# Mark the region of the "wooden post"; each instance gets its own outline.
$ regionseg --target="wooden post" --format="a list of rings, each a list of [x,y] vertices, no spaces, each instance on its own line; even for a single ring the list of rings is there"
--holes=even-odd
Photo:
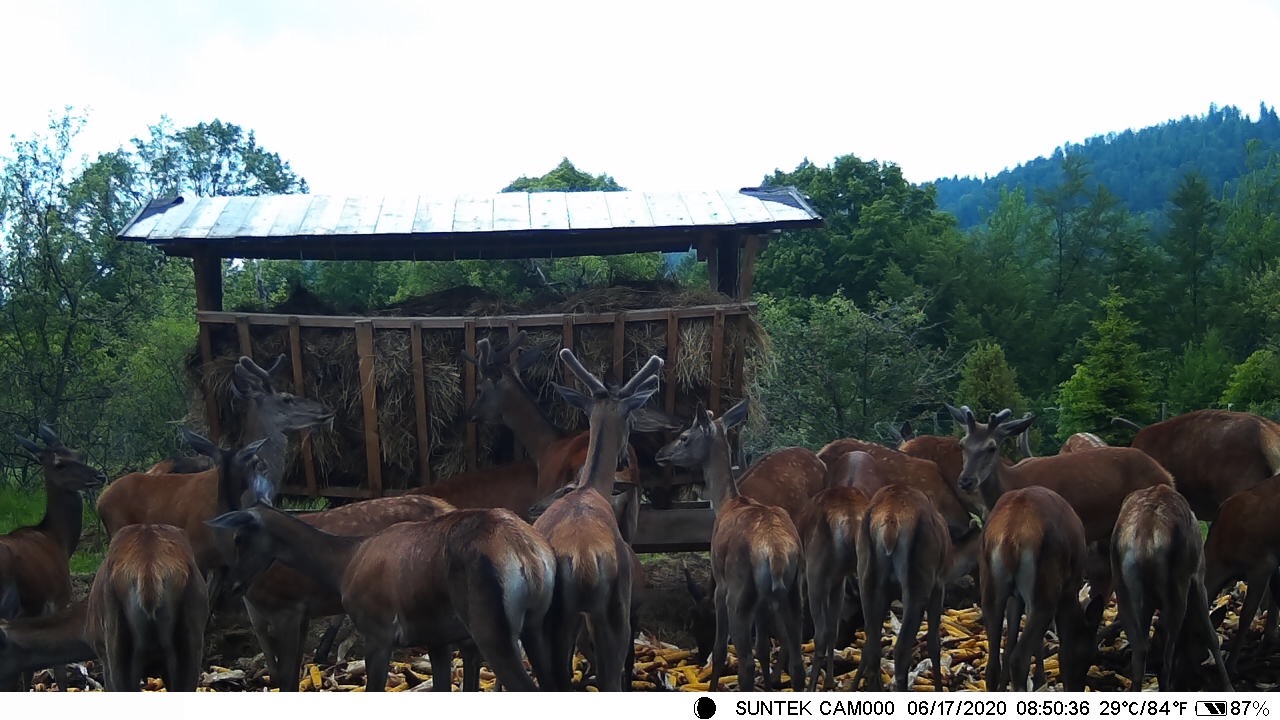
[[[474,470],[477,464],[478,457],[477,442],[477,428],[476,423],[468,420],[465,427],[465,461],[467,470]],[[474,364],[469,362],[464,362],[464,408],[469,409],[475,400],[476,388],[476,368]],[[476,349],[475,320],[466,320],[464,324],[464,346],[467,353],[475,357]]]
[[[369,496],[375,498],[382,496],[381,457],[380,439],[378,425],[375,370],[376,356],[372,320],[361,320],[355,322],[360,378],[360,391],[362,400]]]
[[[251,331],[249,319],[246,315],[238,315],[236,318],[236,325],[237,333],[241,354],[255,360],[253,353]],[[266,361],[264,357],[263,361]]]
[[[562,322],[562,348],[568,348],[572,350],[574,346],[575,334],[574,319],[569,316],[565,316]],[[574,387],[574,375],[571,373],[562,373],[561,377],[565,386]],[[560,362],[558,356],[552,359],[555,367],[559,368]],[[551,377],[555,377],[553,370]]]
[[[725,320],[723,310],[717,309],[714,315],[712,333],[712,349],[710,387],[710,392],[708,400],[708,409],[716,416],[720,415],[721,399],[721,384],[723,373],[724,325]]]
[[[746,238],[743,253],[737,298],[745,301],[750,299],[753,287],[754,273],[756,261],[762,245],[760,237],[756,235],[751,235]]]
[[[199,322],[199,345],[202,363],[201,378],[202,393],[205,406],[206,423],[211,437],[218,441],[222,439],[221,435],[217,401],[213,390],[205,376],[212,368],[213,356],[211,330],[210,325],[204,322]]]
[[[704,259],[707,263],[707,268],[709,287],[713,290],[719,290],[719,284],[720,262],[718,245],[714,238],[709,238],[699,242],[698,253],[699,259]]]
[[[739,245],[737,237],[724,237],[716,241],[717,252],[715,269],[716,273],[711,275],[711,280],[714,288],[720,292],[730,297],[738,297],[739,265]]]
[[[526,448],[524,448],[512,432],[512,459],[516,461],[527,459],[528,455]],[[520,331],[518,324],[514,319],[508,321],[507,330],[507,343],[513,342]],[[518,360],[518,349],[511,351],[515,353]]]
[[[614,321],[612,338],[613,342],[612,355],[612,372],[615,384],[621,385],[626,378],[624,374],[625,344],[625,314],[621,312],[616,312]]]
[[[302,347],[300,337],[300,320],[296,317],[289,317],[289,328],[290,351],[294,389],[294,394],[299,398],[305,397],[305,377],[303,372],[302,355]],[[310,430],[305,430],[302,435],[299,452],[303,463],[306,486],[308,496],[315,498],[318,494],[318,485],[311,443]]]
[[[223,310],[223,284],[221,258],[217,256],[201,252],[192,256],[197,306],[197,310],[219,311]]]
[[[420,485],[426,486],[431,484],[429,416],[421,322],[414,322],[410,329],[410,338],[414,392],[416,425],[418,446],[419,480]]]
[[[667,314],[666,354],[664,368],[664,407],[667,413],[675,413],[676,391],[676,368],[679,361],[680,342],[679,329],[679,317],[677,311],[669,310]]]

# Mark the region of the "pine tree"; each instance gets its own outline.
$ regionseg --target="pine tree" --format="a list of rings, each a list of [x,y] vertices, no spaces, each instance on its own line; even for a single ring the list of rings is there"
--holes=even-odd
[[[1127,300],[1113,286],[1108,296],[1101,301],[1105,317],[1092,321],[1093,330],[1085,341],[1085,357],[1075,368],[1073,375],[1061,385],[1059,399],[1061,410],[1059,431],[1063,438],[1075,432],[1095,432],[1110,443],[1120,443],[1121,433],[1112,431],[1110,419],[1116,415],[1132,418],[1150,418],[1154,412],[1150,383],[1142,369],[1143,361],[1141,349],[1135,340],[1139,327],[1122,312]]]
[[[958,401],[968,405],[980,420],[1005,408],[1013,410],[1015,418],[1027,409],[1027,402],[1019,388],[1015,370],[1008,364],[1003,349],[999,344],[988,342],[979,342],[966,355],[962,364],[960,379],[956,396]]]

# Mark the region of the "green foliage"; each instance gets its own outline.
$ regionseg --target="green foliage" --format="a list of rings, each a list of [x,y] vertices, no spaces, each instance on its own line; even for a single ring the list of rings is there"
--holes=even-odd
[[[0,480],[0,536],[20,527],[33,526],[41,522],[45,509],[45,490],[39,482],[22,484]],[[70,559],[70,571],[75,574],[89,574],[97,570],[106,549],[93,538],[82,536],[80,545]],[[82,519],[85,536],[92,535],[99,522],[90,502],[85,502]]]
[[[1164,244],[1171,261],[1173,272],[1169,275],[1176,281],[1165,284],[1170,312],[1164,316],[1182,333],[1189,331],[1192,338],[1196,339],[1204,332],[1209,298],[1215,293],[1211,272],[1214,266],[1220,242],[1218,227],[1219,207],[1211,195],[1206,181],[1197,173],[1189,173],[1182,180],[1172,198],[1171,225]]]
[[[1132,418],[1148,418],[1155,411],[1150,399],[1150,383],[1143,371],[1143,360],[1141,348],[1135,339],[1138,332],[1138,326],[1123,313],[1127,300],[1113,287],[1110,294],[1100,302],[1105,316],[1091,323],[1093,330],[1085,341],[1085,356],[1070,378],[1062,384],[1059,399],[1061,410],[1058,430],[1062,440],[1074,432],[1094,432],[1110,443],[1118,443],[1122,434],[1112,430],[1110,419],[1117,415]]]
[[[1183,353],[1174,366],[1170,375],[1167,394],[1170,412],[1176,414],[1212,407],[1216,405],[1230,377],[1232,369],[1232,360],[1219,332],[1210,330],[1200,342],[1186,342]]]
[[[534,178],[522,176],[505,187],[501,192],[532,192],[555,191],[573,192],[586,191],[619,191],[627,189],[620,185],[610,176],[604,173],[593,176],[578,169],[565,157],[558,166],[542,176]]]
[[[1018,386],[1016,372],[1008,365],[1003,349],[996,343],[980,342],[966,354],[960,370],[960,380],[956,392],[957,401],[969,406],[980,418],[1007,408],[1013,411],[1015,417],[1019,416],[1028,409],[1026,400]]]
[[[1234,368],[1220,401],[1225,406],[1238,411],[1252,412],[1276,418],[1280,416],[1280,357],[1274,349],[1264,348],[1256,351]]]
[[[259,146],[252,131],[245,131],[237,125],[216,120],[176,130],[169,118],[163,116],[160,122],[149,127],[149,136],[132,140],[140,172],[146,180],[146,194],[153,197],[187,192],[202,196],[306,193],[309,187],[278,154],[269,152]]]

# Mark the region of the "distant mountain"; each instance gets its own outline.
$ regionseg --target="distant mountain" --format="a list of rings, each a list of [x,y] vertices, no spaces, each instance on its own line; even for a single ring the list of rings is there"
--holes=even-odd
[[[1217,196],[1230,189],[1230,185],[1247,170],[1247,148],[1253,140],[1265,149],[1280,150],[1280,121],[1274,108],[1259,107],[1258,117],[1252,119],[1233,106],[1221,108],[1211,105],[1206,115],[1171,121],[1155,127],[1091,137],[1082,144],[1068,144],[1057,149],[1050,158],[1041,157],[986,179],[952,177],[935,181],[938,208],[956,215],[961,229],[982,223],[998,201],[1001,188],[1023,187],[1032,200],[1036,190],[1053,187],[1061,180],[1061,158],[1066,154],[1086,156],[1094,181],[1102,183],[1134,213],[1161,212],[1180,179],[1191,170],[1201,173]]]

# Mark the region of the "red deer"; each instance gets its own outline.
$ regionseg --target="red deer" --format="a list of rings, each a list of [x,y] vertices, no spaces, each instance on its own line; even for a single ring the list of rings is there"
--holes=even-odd
[[[506,689],[533,690],[536,686],[522,665],[519,642],[523,644],[540,683],[547,687],[549,663],[542,624],[552,599],[555,567],[553,554],[543,538],[516,515],[503,509],[454,510],[426,520],[393,524],[367,538],[333,535],[264,505],[258,505],[210,520],[211,526],[234,530],[237,539],[256,536],[254,547],[267,538],[272,558],[290,565],[319,585],[337,593],[366,645],[366,691],[385,691],[392,651],[396,646],[425,645],[434,668],[449,668],[454,647],[473,642]],[[450,683],[435,682],[432,690],[449,691]]]
[[[954,418],[965,425],[966,433],[962,440],[965,453],[964,467],[958,483],[961,492],[980,491],[986,508],[992,508],[1004,492],[1030,486],[1046,487],[1060,494],[1076,512],[1084,525],[1087,544],[1096,544],[1103,559],[1124,498],[1132,491],[1156,485],[1174,485],[1171,475],[1146,453],[1130,448],[1106,447],[1087,452],[1026,459],[1010,467],[997,461],[998,449],[1003,440],[1027,429],[1034,419],[1029,413],[1020,419],[997,422],[979,423],[967,406],[959,409],[946,405]],[[1111,592],[1108,562],[1101,561],[1089,564],[1090,590],[1089,623],[1096,627],[1101,618],[1104,602]]]
[[[138,691],[148,664],[163,664],[165,687],[171,691],[195,691],[199,681],[205,625],[209,614],[208,592],[185,533],[174,526],[145,524],[122,528],[113,539],[88,595],[88,631],[104,664],[107,690],[116,691]]]
[[[1177,479],[1177,490],[1185,496],[1198,519],[1212,522],[1217,516],[1220,505],[1230,497],[1280,472],[1280,424],[1255,414],[1217,410],[1198,410],[1143,427],[1117,417],[1114,421],[1137,430],[1131,445],[1153,457]]]
[[[940,662],[940,623],[943,591],[951,549],[947,525],[924,493],[908,485],[890,484],[878,491],[866,507],[858,533],[857,546],[859,590],[866,624],[866,640],[853,684],[855,689],[865,677],[869,689],[881,690],[881,636],[884,618],[889,611],[889,589],[894,582],[900,590],[903,609],[901,626],[895,644],[895,690],[906,691],[914,646],[923,615],[928,611],[927,646],[932,665],[935,691],[942,691],[942,670]]]
[[[838,486],[826,488],[813,496],[800,516],[797,528],[802,542],[809,607],[813,617],[815,648],[808,687],[809,692],[816,690],[819,673],[825,670],[825,688],[834,689],[834,645],[838,620],[842,615],[846,580],[855,575],[857,567],[856,540],[862,517],[868,503],[868,492],[872,495],[884,484],[877,473],[874,459],[865,452],[853,451],[838,459],[843,483]]]
[[[272,683],[284,691],[297,691],[302,662],[301,641],[311,618],[344,614],[338,589],[346,565],[338,565],[339,558],[328,558],[334,564],[327,582],[316,582],[289,564],[286,557],[272,564],[272,559],[279,554],[272,546],[269,534],[240,531],[234,537],[235,554],[228,577],[230,592],[237,593],[246,586],[245,604],[253,629],[261,644]],[[427,520],[454,509],[450,504],[437,498],[417,495],[407,495],[362,501],[323,511],[298,515],[296,519],[311,527],[337,536],[362,537],[371,535],[395,523]],[[463,666],[469,677],[473,670],[477,688],[479,668],[474,662]],[[275,514],[268,514],[265,519],[275,519]]]
[[[87,599],[81,599],[54,613],[37,617],[24,617],[6,621],[0,620],[0,678],[27,675],[49,667],[59,667],[65,664],[90,660],[98,656],[86,629]]]
[[[1225,666],[1231,675],[1236,675],[1244,640],[1270,584],[1275,582],[1276,569],[1280,564],[1280,524],[1275,519],[1280,516],[1280,473],[1231,496],[1218,509],[1217,518],[1210,526],[1204,548],[1205,560],[1205,588],[1210,598],[1216,598],[1231,580],[1243,578],[1247,584],[1247,591],[1235,635],[1231,640]]]
[[[186,474],[202,472],[213,467],[210,459],[202,456],[174,456],[161,461],[146,470],[146,474],[158,475],[171,474]]]
[[[1146,670],[1149,628],[1154,610],[1160,610],[1160,630],[1164,637],[1163,660],[1159,674],[1159,686],[1162,691],[1172,690],[1171,679],[1178,651],[1188,652],[1181,646],[1185,624],[1199,626],[1198,635],[1207,639],[1222,684],[1227,691],[1232,689],[1209,615],[1209,607],[1204,582],[1205,565],[1199,526],[1186,499],[1169,486],[1157,485],[1130,493],[1125,499],[1111,540],[1111,567],[1116,586],[1119,620],[1124,625],[1132,650],[1130,691],[1140,691]]]
[[[777,633],[783,660],[787,663],[791,687],[798,692],[803,686],[803,666],[800,652],[802,611],[801,582],[803,555],[799,534],[789,514],[781,508],[765,504],[741,494],[732,474],[728,430],[746,420],[748,404],[744,399],[715,419],[699,405],[692,424],[654,457],[659,464],[701,469],[707,496],[715,513],[711,545],[712,580],[716,619],[710,688],[718,691],[720,678],[724,671],[728,642],[732,637],[738,656],[738,689],[745,692],[754,690],[755,660],[758,656],[767,688],[772,686],[769,652],[771,631]],[[756,647],[751,648],[754,630]]]
[[[564,348],[558,356],[588,390],[589,395],[557,384],[554,389],[567,401],[589,417],[589,449],[574,489],[552,503],[533,525],[551,545],[556,559],[556,611],[550,621],[552,666],[558,690],[568,689],[574,643],[584,617],[595,653],[594,661],[600,690],[622,689],[630,648],[634,553],[623,537],[609,499],[614,484],[617,459],[628,444],[631,416],[657,391],[662,360],[654,355],[620,388],[610,389],[583,367],[571,350]]]
[[[1072,434],[1062,445],[1059,452],[1061,454],[1066,454],[1076,452],[1082,452],[1101,448],[1108,447],[1108,444],[1098,436],[1092,433],[1082,432]]]
[[[37,617],[54,612],[70,603],[72,594],[69,560],[80,540],[83,512],[82,490],[100,487],[106,479],[102,473],[84,463],[80,452],[65,446],[49,426],[41,422],[38,433],[43,446],[21,436],[17,437],[18,444],[41,464],[45,478],[46,506],[44,515],[38,525],[18,528],[0,537],[0,619],[16,617]],[[25,687],[26,677],[17,677],[14,682]],[[0,674],[0,687],[8,681]]]
[[[251,504],[253,494],[263,488],[241,487],[243,497],[225,497],[221,470],[216,467],[202,472],[155,475],[144,473],[126,475],[113,481],[98,498],[97,510],[109,535],[113,536],[122,527],[133,524],[171,524],[187,531],[201,569],[206,575],[221,563],[221,556],[205,521],[231,509]],[[317,401],[298,397],[275,389],[270,382],[270,371],[263,369],[247,357],[241,357],[234,370],[233,390],[246,407],[241,435],[247,447],[260,447],[260,467],[255,471],[267,480],[272,495],[280,480],[285,461],[286,442],[284,433],[318,425],[332,418],[333,412]],[[216,577],[209,580],[216,597],[220,591]],[[282,355],[271,370],[281,365]]]
[[[480,508],[503,508],[523,517],[541,497],[538,487],[538,469],[532,461],[522,461],[499,466],[486,467],[460,473],[432,485],[413,488],[407,494],[437,497],[459,509]]]
[[[986,522],[980,556],[981,604],[989,649],[986,676],[987,691],[1007,689],[1012,677],[1014,689],[1025,691],[1032,654],[1040,660],[1036,682],[1043,685],[1044,637],[1051,622],[1055,622],[1060,641],[1059,662],[1062,682],[1067,691],[1083,691],[1094,643],[1078,595],[1084,580],[1086,553],[1084,525],[1072,507],[1061,496],[1047,488],[1032,486],[1005,492],[994,505]],[[1008,635],[1002,664],[1000,648],[1001,630],[1007,616]],[[1019,623],[1025,608],[1027,617],[1024,630],[1019,634]]]

